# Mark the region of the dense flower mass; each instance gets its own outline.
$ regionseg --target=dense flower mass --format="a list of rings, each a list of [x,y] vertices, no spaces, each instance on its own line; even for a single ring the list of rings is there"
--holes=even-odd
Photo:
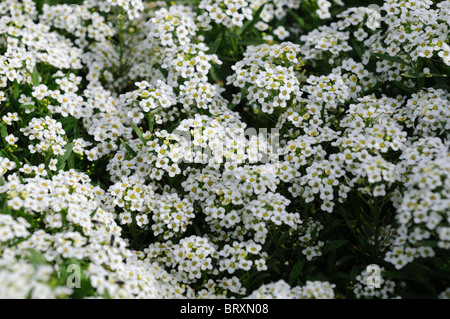
[[[381,0],[358,6],[351,0],[197,0],[191,1],[85,0],[70,5],[62,1],[4,0],[0,2],[0,298],[293,298],[297,299],[348,298],[450,298],[450,81],[450,1],[414,0]]]

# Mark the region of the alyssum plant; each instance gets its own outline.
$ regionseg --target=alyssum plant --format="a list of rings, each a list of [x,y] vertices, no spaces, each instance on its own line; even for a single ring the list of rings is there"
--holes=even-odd
[[[375,1],[367,6],[340,0],[193,0],[189,1],[85,0],[69,5],[57,0],[3,0],[0,9],[0,298],[448,298],[450,294],[450,121],[450,85],[447,75],[450,69],[450,1],[406,0]]]

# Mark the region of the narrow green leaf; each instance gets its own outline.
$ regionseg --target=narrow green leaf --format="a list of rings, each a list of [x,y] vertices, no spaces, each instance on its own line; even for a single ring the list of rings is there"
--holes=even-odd
[[[218,73],[215,67],[212,67],[210,70],[210,72],[212,79],[218,83],[220,85],[224,82],[220,75]]]
[[[415,74],[413,73],[402,73],[401,75],[408,78],[416,78],[420,77],[424,75],[424,73]]]
[[[15,155],[11,153],[9,155],[4,149],[0,151],[2,152],[1,153],[6,157],[10,159],[12,158],[12,159],[15,163],[17,168],[21,168],[22,167],[22,163],[19,160]]]
[[[292,268],[292,269],[289,275],[289,284],[295,284],[296,280],[299,276],[303,268],[304,264],[304,260],[300,260],[296,262]]]
[[[178,127],[181,122],[181,119],[178,119],[177,122],[172,125],[168,128],[168,132],[172,132]]]
[[[255,275],[255,278],[254,282],[258,282],[257,283],[261,282],[266,278],[271,276],[270,273],[264,272],[259,273],[256,277]]]
[[[240,35],[245,34],[246,31],[250,29],[258,22],[263,9],[264,9],[265,5],[265,2],[263,5],[259,7],[256,11],[253,16],[253,19],[246,22],[243,26],[238,32],[237,34]]]
[[[398,81],[394,81],[396,82],[393,82],[396,86],[400,88],[406,92],[411,94],[415,93],[415,90],[408,87],[403,83]]]
[[[339,248],[343,246],[349,242],[348,240],[334,240],[332,241],[328,241],[326,247],[322,250],[325,252],[333,251],[338,249]]]
[[[386,60],[394,62],[401,64],[406,64],[404,65],[410,66],[410,64],[403,60],[399,58],[390,56],[391,55],[386,54],[374,53],[374,56],[384,60]]]
[[[357,275],[358,275],[360,271],[358,269],[356,265],[353,265],[349,275],[349,277],[351,280],[355,280]]]
[[[239,41],[239,44],[247,46],[257,46],[262,44],[267,43],[267,41],[263,39],[253,38],[246,38]]]
[[[111,299],[111,297],[109,293],[108,289],[105,289],[102,297],[105,299]]]
[[[8,202],[6,198],[3,204],[2,211],[5,214],[11,214],[11,211],[8,205]]]
[[[433,79],[437,85],[444,85],[446,84],[446,80],[441,78],[443,77],[447,77],[447,74],[441,74],[440,72],[434,65],[431,61],[427,60],[427,65],[432,73],[432,74],[436,74],[436,76],[433,76]]]
[[[77,125],[77,121],[79,121],[74,117],[63,117],[65,118],[58,119],[58,123],[59,122],[62,124],[63,128],[66,132],[68,132],[74,127]]]
[[[20,105],[21,108],[28,109],[33,109],[37,106],[31,105]]]
[[[67,160],[68,168],[69,169],[74,169],[75,167],[74,154],[72,151],[68,158]]]
[[[447,77],[447,75],[445,74],[441,74],[429,73],[431,74],[421,72],[419,73],[402,73],[401,75],[405,77],[412,78],[421,78],[430,77],[428,78],[435,77]]]
[[[15,78],[13,85],[13,95],[15,100],[17,100],[19,96],[20,93],[17,80]]]
[[[165,77],[167,78],[168,76],[168,71],[166,69],[162,68],[161,64],[160,64],[156,62],[154,62],[154,64],[161,72],[164,76]]]
[[[1,136],[4,140],[8,134],[7,131],[7,130],[5,126],[6,125],[2,123],[0,127]]]
[[[36,267],[39,265],[47,264],[47,261],[43,255],[39,252],[31,248],[27,248],[29,249],[25,249],[30,253],[30,260],[34,267]]]
[[[134,123],[130,123],[130,125],[133,129],[141,141],[145,143],[147,142],[143,135],[143,133],[140,128],[137,127]]]
[[[348,255],[346,256],[345,256],[341,258],[335,263],[336,267],[339,267],[343,265],[349,261],[357,257],[354,256],[356,255]]]
[[[17,173],[17,175],[21,184],[25,184],[23,179],[21,175],[19,174],[21,173]]]
[[[302,28],[304,29],[306,24],[305,23],[304,19],[301,17],[295,12],[291,10],[288,10],[288,12],[297,22],[301,27]]]
[[[317,269],[317,266],[311,266],[305,269],[305,273],[311,273]]]
[[[98,206],[90,215],[91,218],[93,218],[97,212],[99,208]]]
[[[200,230],[198,226],[199,225],[193,224],[192,225],[197,236],[201,237],[202,235]]]
[[[352,40],[351,43],[351,45],[354,50],[360,58],[362,57],[363,53],[362,49],[358,42]]]
[[[124,146],[128,153],[134,157],[138,154],[122,139],[120,139],[122,145]]]
[[[220,37],[216,39],[213,44],[212,44],[207,52],[207,54],[215,54],[217,51],[219,47],[222,40]]]
[[[72,152],[73,147],[73,143],[70,143],[66,145],[65,150],[66,150],[64,154],[58,158],[58,160],[57,165],[58,169],[63,169],[65,165],[65,163],[68,158]]]
[[[38,86],[40,83],[39,76],[40,78],[39,73],[37,69],[37,66],[35,65],[32,72],[31,76],[32,78],[33,86]]]
[[[334,278],[339,279],[349,279],[349,277],[348,273],[344,272],[337,272],[334,274]]]

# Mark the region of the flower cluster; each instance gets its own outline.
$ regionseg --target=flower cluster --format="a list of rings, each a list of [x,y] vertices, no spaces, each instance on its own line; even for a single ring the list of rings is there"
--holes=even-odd
[[[300,38],[303,44],[301,48],[301,51],[304,56],[305,60],[310,60],[326,58],[331,59],[338,57],[341,52],[346,52],[352,50],[352,49],[348,42],[351,33],[347,31],[340,31],[338,26],[334,23],[329,26],[322,26],[317,29],[315,29],[306,35],[302,35]]]
[[[298,71],[303,64],[302,60],[299,56],[300,52],[300,46],[289,42],[284,42],[279,45],[262,45],[254,47],[249,47],[245,53],[243,59],[237,63],[232,68],[235,73],[227,78],[227,83],[242,89],[240,97],[245,98],[254,109],[270,114],[276,109],[281,108],[286,108],[288,104],[295,104],[299,102],[302,94],[300,87],[302,79]]]
[[[15,221],[10,215],[0,215],[0,242],[6,242],[13,239],[17,238],[21,238],[25,237],[29,235],[27,228],[31,226],[24,218],[20,217]]]
[[[247,0],[236,1],[222,0],[202,0],[199,6],[200,9],[205,9],[206,11],[205,15],[216,23],[221,24],[228,28],[238,27],[242,27],[245,20],[252,20],[253,16],[253,11],[249,4]]]
[[[247,298],[252,299],[330,299],[334,298],[334,290],[333,292],[334,285],[330,285],[328,282],[314,281],[307,281],[306,286],[298,286],[292,287],[283,280],[272,283],[263,285],[259,288],[251,293]]]
[[[146,114],[155,116],[161,108],[168,108],[177,103],[172,88],[160,80],[158,80],[154,88],[146,81],[136,83],[138,90],[126,93],[125,95],[121,96],[121,102],[126,105],[128,105],[131,109],[127,114],[135,124],[139,124]],[[161,117],[156,115],[155,123],[162,123]],[[136,107],[132,106],[136,103]]]
[[[44,154],[49,153],[56,155],[63,155],[65,151],[64,152],[64,147],[67,143],[64,139],[65,132],[63,128],[61,123],[53,119],[48,116],[44,118],[34,118],[28,123],[27,127],[21,129],[24,135],[28,137],[30,141],[36,140],[38,143],[34,145],[32,144],[28,146],[32,154],[36,152]]]
[[[213,259],[217,259],[217,253],[216,248],[208,239],[193,235],[193,236],[183,238],[178,244],[174,244],[170,240],[163,243],[153,244],[146,248],[145,252],[150,260],[158,260],[159,263],[164,264],[170,269],[170,275],[173,276],[176,281],[180,282],[189,283],[193,281],[196,281],[201,278],[203,273],[209,273],[213,271]]]
[[[450,94],[442,89],[431,89],[421,91],[416,94],[412,94],[411,98],[407,102],[405,106],[401,111],[402,116],[406,117],[405,123],[407,127],[413,127],[415,131],[415,134],[425,137],[430,136],[439,136],[443,135],[448,140],[448,133],[450,129],[450,109],[447,107],[450,103]]]
[[[56,271],[49,265],[39,265],[36,267],[31,263],[24,260],[16,261],[13,256],[8,256],[8,258],[2,258],[4,259],[0,265],[0,279],[2,283],[2,288],[0,291],[0,299],[25,299],[29,297],[36,299],[46,299],[63,298],[73,293],[71,288],[60,286],[53,289],[50,285],[46,284],[54,275]],[[6,260],[11,261],[10,265],[6,264]]]
[[[164,194],[160,196],[156,196],[156,205],[154,214],[152,216],[154,223],[152,227],[155,237],[162,233],[164,238],[167,239],[177,234],[186,232],[187,228],[191,223],[196,214],[193,213],[194,209],[189,198],[182,199],[175,193],[170,194]]]
[[[449,194],[449,162],[450,154],[448,150],[448,141],[445,145],[439,138],[422,138],[407,147],[401,157],[402,161],[398,165],[397,169],[402,173],[404,183],[398,192],[395,202],[397,209],[397,221],[399,225],[391,247],[384,258],[398,269],[401,269],[416,258],[434,257],[436,253],[436,248],[422,243],[426,240],[436,239],[438,248],[448,250],[450,246],[448,208],[450,204]]]
[[[206,215],[205,221],[209,224],[210,230],[224,240],[228,241],[235,238],[242,238],[249,235],[255,242],[265,243],[270,228],[285,225],[292,229],[296,229],[301,222],[299,214],[286,212],[286,208],[290,202],[287,198],[271,191],[275,189],[279,182],[273,173],[266,169],[271,165],[263,165],[259,167],[229,170],[233,165],[228,165],[228,170],[221,175],[216,174],[212,169],[205,169],[201,171],[192,172],[187,180],[182,185],[192,198],[202,200],[202,208]]]
[[[408,60],[415,61],[420,57],[427,58],[431,58],[435,54],[441,58],[445,64],[450,65],[450,47],[448,41],[449,28],[446,19],[447,12],[445,6],[441,4],[438,9],[431,9],[432,1],[426,0],[413,1],[408,5],[404,5],[403,1],[389,1],[384,4],[383,9],[387,14],[386,18],[389,26],[386,36],[383,40],[387,54],[394,56],[400,53],[407,56]]]
[[[351,7],[342,1],[252,0],[206,0],[182,2],[127,0],[85,0],[72,4],[56,1],[6,0],[0,2],[0,298],[394,298],[421,295],[444,298],[449,296],[450,206],[450,125],[448,69],[450,65],[449,1],[386,0],[383,6]],[[371,288],[367,280],[371,278],[366,266],[377,262],[381,268],[380,288]],[[69,269],[80,269],[76,282],[70,282]]]
[[[354,59],[350,58],[341,62],[343,63],[332,70],[332,74],[340,75],[344,84],[348,87],[349,93],[349,98],[354,100],[364,94],[364,91],[369,90],[374,87],[377,83],[377,76],[371,72],[366,69],[362,63],[356,62]]]
[[[358,298],[381,298],[385,299],[392,298],[396,298],[395,293],[396,282],[388,279],[384,279],[381,275],[379,284],[382,289],[379,289],[367,286],[367,281],[369,277],[369,273],[365,270],[356,277],[357,282],[354,287],[353,290],[355,294]],[[379,270],[384,271],[384,268]],[[399,283],[402,284],[402,282]]]
[[[309,93],[309,98],[313,104],[317,104],[321,106],[326,103],[326,109],[331,109],[336,108],[339,103],[344,103],[349,96],[349,89],[347,85],[343,81],[342,77],[334,74],[329,74],[331,75],[317,77],[313,75],[306,79],[307,85],[305,85],[304,90]]]

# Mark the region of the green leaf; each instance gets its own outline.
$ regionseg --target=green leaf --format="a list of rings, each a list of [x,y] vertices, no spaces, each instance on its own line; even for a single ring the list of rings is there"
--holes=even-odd
[[[259,274],[255,276],[254,282],[259,283],[264,279],[271,276],[271,274],[270,273],[260,272],[262,273],[257,273]]]
[[[424,75],[424,73],[420,73],[416,74],[412,73],[402,73],[401,75],[408,78],[417,78],[423,75]]]
[[[4,123],[2,123],[0,127],[1,136],[4,140],[8,134],[7,131],[7,130]]]
[[[199,225],[193,224],[192,225],[197,236],[202,237],[201,231],[200,230],[198,226]]]
[[[17,175],[21,184],[25,184],[23,179],[19,173],[17,173]]]
[[[74,153],[72,151],[67,160],[68,168],[69,169],[74,169],[75,167],[74,157]]]
[[[97,212],[99,208],[98,206],[90,215],[91,218],[93,218]]]
[[[221,75],[219,75],[216,69],[216,67],[212,67],[210,70],[210,73],[213,80],[220,85],[224,82],[221,77]]]
[[[124,146],[128,153],[134,157],[138,154],[122,139],[120,139],[122,145]]]
[[[35,65],[32,72],[31,76],[32,78],[33,86],[38,86],[40,83],[39,77],[40,79],[39,73],[37,69],[37,66]]]
[[[58,169],[63,169],[63,168],[65,165],[66,160],[67,160],[72,152],[73,148],[73,143],[70,143],[66,145],[65,150],[66,150],[64,154],[58,158],[58,160],[57,165]]]
[[[47,261],[43,255],[39,252],[31,248],[27,248],[29,249],[25,249],[30,253],[30,260],[33,265],[35,268],[39,265],[47,264]]]
[[[58,123],[59,122],[62,124],[63,128],[66,132],[68,132],[74,127],[77,125],[77,121],[79,121],[74,117],[63,117],[65,118],[58,119]]]
[[[165,77],[167,78],[168,76],[168,71],[166,69],[162,68],[161,64],[160,64],[156,62],[154,62],[154,65],[157,66],[155,67],[159,69],[164,76]]]
[[[362,48],[358,42],[353,40],[351,42],[352,47],[357,54],[359,58],[360,57],[361,58],[363,54]]]
[[[342,272],[336,272],[334,276],[334,278],[339,279],[348,279],[349,277],[348,273]]]
[[[421,72],[419,73],[402,73],[401,75],[405,77],[412,78],[417,78],[434,77],[447,77],[447,75],[445,74],[432,74],[434,73],[429,74]]]
[[[13,154],[12,153],[10,154],[7,153],[5,149],[1,150],[1,152],[4,156],[5,157],[9,158],[9,159],[13,158],[12,159],[15,163],[17,168],[21,168],[22,166],[22,164],[17,157]]]
[[[111,297],[109,293],[108,289],[105,289],[102,297],[105,299],[111,299]]]
[[[3,204],[2,211],[3,214],[11,214],[11,211],[8,205],[8,202],[6,198]]]
[[[323,251],[326,252],[334,251],[348,243],[350,242],[347,240],[333,240],[327,242],[326,247],[324,247]]]
[[[437,69],[431,61],[427,60],[426,63],[432,73],[433,74],[437,74],[441,75],[440,71]],[[433,76],[433,79],[437,85],[444,85],[446,84],[446,80],[441,78],[443,77],[441,76]],[[447,78],[447,74],[442,74],[446,76]]]
[[[304,29],[306,25],[304,19],[298,15],[295,11],[289,9],[288,12],[297,22],[301,27],[303,29]]]
[[[300,260],[296,262],[292,268],[292,269],[289,275],[289,283],[290,285],[295,284],[295,283],[299,276],[303,268],[305,261],[306,260]]]
[[[237,33],[239,35],[245,34],[246,31],[250,29],[258,22],[263,9],[264,9],[265,5],[265,2],[263,5],[258,8],[254,14],[252,20],[248,20],[243,26]]]
[[[219,37],[219,38],[216,39],[213,44],[212,44],[207,52],[207,54],[215,54],[217,51],[219,47],[222,40],[223,39]]]
[[[13,85],[13,95],[15,100],[17,100],[19,96],[20,93],[17,80],[15,78]]]
[[[133,129],[139,138],[143,143],[145,143],[148,141],[144,138],[143,133],[140,128],[137,127],[134,123],[130,123],[130,125]]]
[[[247,46],[257,46],[262,44],[267,43],[267,41],[263,39],[253,38],[246,38],[239,41],[239,44]]]
[[[305,273],[310,273],[314,272],[317,268],[318,267],[314,265],[312,266],[311,266],[305,269]]]
[[[357,257],[354,255],[348,255],[346,256],[345,256],[341,258],[336,262],[336,266],[339,267],[349,261]]]
[[[37,107],[34,105],[20,105],[21,108],[28,109],[34,109]]]
[[[374,56],[381,59],[390,61],[395,62],[400,64],[404,64],[411,67],[411,65],[405,61],[399,58],[390,56],[391,55],[385,54],[374,53]]]
[[[272,262],[270,263],[268,263],[268,268],[275,271],[278,275],[280,273],[280,269],[278,265],[276,264],[278,263]]]
[[[403,83],[398,81],[394,81],[393,83],[398,87],[405,91],[406,92],[412,94],[416,92],[415,90],[408,87]]]
[[[357,275],[359,274],[359,271],[356,265],[353,265],[353,266],[350,272],[349,277],[351,280],[355,280]]]

